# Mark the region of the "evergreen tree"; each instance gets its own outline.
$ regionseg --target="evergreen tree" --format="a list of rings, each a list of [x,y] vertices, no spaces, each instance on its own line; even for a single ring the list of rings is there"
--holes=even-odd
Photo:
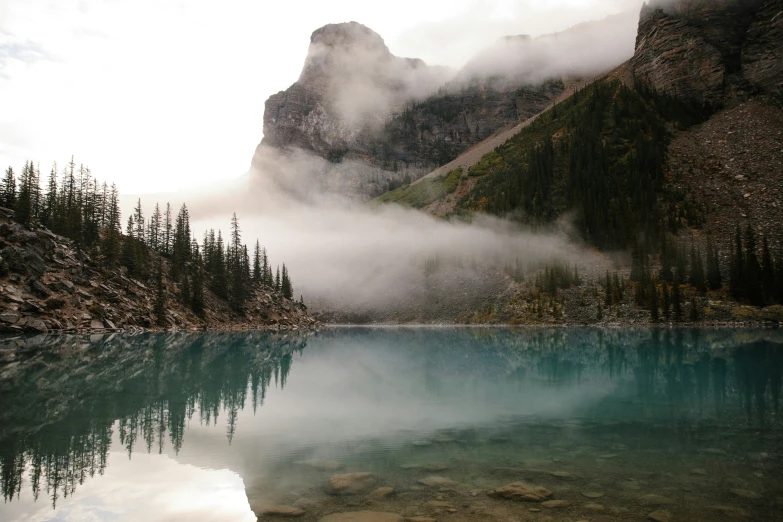
[[[56,163],[53,166],[48,180],[46,196],[42,208],[41,223],[47,228],[51,230],[54,228],[54,223],[58,220],[57,211],[57,168]]]
[[[758,260],[756,241],[752,227],[749,222],[746,230],[745,261],[745,283],[747,295],[746,296],[749,303],[755,306],[763,306],[763,299],[761,285],[761,267]]]
[[[681,322],[683,318],[682,303],[682,297],[681,292],[680,285],[675,283],[673,286],[672,297],[672,304],[675,322]]]
[[[171,205],[167,201],[166,206],[166,212],[164,218],[163,236],[163,240],[162,251],[165,256],[170,256],[171,252],[172,232],[173,227],[172,220],[172,216]]]
[[[730,271],[730,291],[733,298],[738,301],[744,298],[746,294],[746,288],[745,279],[746,275],[745,262],[740,228],[737,225],[735,236]]]
[[[668,285],[665,281],[662,286],[662,308],[663,316],[666,322],[669,322],[671,317],[671,307],[672,301],[668,286]]]
[[[0,195],[0,205],[12,210],[15,209],[16,203],[16,182],[13,169],[9,166],[6,171],[2,183]]]
[[[157,202],[149,224],[148,237],[148,245],[154,252],[161,252],[161,224],[162,218],[159,204]]]
[[[127,222],[126,233],[123,241],[121,262],[127,269],[129,275],[132,276],[136,275],[137,267],[137,257],[136,242],[134,236],[134,221],[133,216],[129,216]]]
[[[116,185],[112,184],[106,211],[107,217],[107,224],[102,249],[107,265],[112,266],[119,261],[121,240],[121,218],[118,197],[118,193]]]
[[[203,274],[204,268],[201,256],[198,249],[197,243],[193,248],[194,256],[194,261],[192,283],[192,291],[191,308],[196,315],[200,317],[204,317],[204,308],[205,304],[203,287],[204,285],[204,281]]]
[[[217,296],[226,299],[228,296],[228,284],[226,274],[226,269],[223,240],[219,229],[216,241],[215,240],[213,267],[210,271],[213,277],[211,289]]]
[[[279,292],[281,291],[281,279],[280,268],[278,264],[274,284],[274,289]]]
[[[707,248],[707,282],[710,289],[714,291],[722,288],[722,278],[720,270],[719,254],[710,237],[708,237]]]
[[[691,248],[691,260],[689,283],[697,289],[702,294],[706,292],[706,281],[702,262],[701,253],[692,243]]]
[[[661,246],[660,257],[661,261],[660,278],[662,281],[669,282],[673,281],[674,275],[672,269],[673,262],[672,258],[671,245],[668,239],[668,236],[664,231],[661,235]]]
[[[692,296],[690,302],[690,314],[689,316],[690,322],[697,322],[699,319],[699,312],[695,296]]]
[[[776,262],[776,272],[775,276],[776,288],[775,290],[776,300],[778,304],[783,304],[783,245],[782,245],[778,254]]]
[[[34,179],[33,162],[29,162],[25,164],[20,177],[19,188],[15,209],[15,219],[26,226],[29,226],[33,217],[32,196],[32,184]]]
[[[262,282],[263,276],[261,262],[261,254],[259,241],[257,240],[255,245],[253,259],[253,282],[259,286]]]
[[[680,245],[676,245],[674,248],[675,256],[675,267],[674,282],[677,284],[684,284],[686,281],[686,256],[684,248]]]
[[[183,204],[177,216],[176,221],[175,229],[171,246],[171,257],[170,268],[171,276],[174,281],[179,281],[186,268],[186,264],[190,261],[191,254],[190,250],[191,242],[191,236],[189,220],[189,213],[185,204]]]
[[[767,237],[764,235],[762,242],[762,255],[761,278],[762,298],[765,304],[771,304],[775,298],[775,289],[776,285],[775,280],[775,269],[769,247]]]
[[[156,296],[154,304],[154,313],[157,324],[161,327],[166,327],[166,295],[163,277],[162,258],[158,255],[158,260],[156,274]]]

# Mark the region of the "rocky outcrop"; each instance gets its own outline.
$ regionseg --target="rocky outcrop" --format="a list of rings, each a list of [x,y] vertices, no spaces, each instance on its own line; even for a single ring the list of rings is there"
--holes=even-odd
[[[783,0],[767,0],[758,12],[755,19],[748,30],[747,37],[742,50],[742,70],[744,77],[759,89],[779,96],[783,95]]]
[[[137,331],[157,328],[153,308],[157,291],[150,281],[140,281],[126,276],[123,269],[104,269],[88,256],[77,249],[74,243],[43,228],[29,229],[14,221],[12,211],[0,208],[0,333],[26,333],[96,331]],[[166,319],[168,329],[217,328],[248,328],[297,329],[315,326],[317,321],[308,316],[305,307],[268,288],[254,288],[244,316],[232,315],[226,302],[205,289],[205,316],[200,318],[180,302],[178,285],[166,279],[167,310]]]
[[[761,9],[762,0],[654,0],[643,6],[640,17],[635,54],[631,61],[634,78],[640,84],[688,103],[716,108],[726,105],[734,105],[746,100],[754,91],[754,84],[762,83],[745,75],[745,71],[753,71],[758,76],[764,77],[769,74],[762,71],[774,70],[772,53],[777,42],[767,37],[769,25],[773,25],[771,12],[774,8]],[[761,11],[768,14],[757,19]]]

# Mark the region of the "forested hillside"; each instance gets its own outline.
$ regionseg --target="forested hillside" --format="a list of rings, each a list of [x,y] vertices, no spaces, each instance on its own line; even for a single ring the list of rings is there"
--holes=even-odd
[[[31,162],[25,163],[18,180],[10,166],[0,184],[0,282],[5,300],[0,305],[0,329],[8,332],[117,328],[138,326],[149,328],[237,325],[261,327],[276,324],[308,324],[303,304],[294,302],[294,287],[285,263],[274,270],[265,250],[257,240],[251,253],[243,239],[237,215],[232,217],[229,236],[224,240],[222,231],[206,230],[201,245],[192,232],[188,208],[184,203],[175,216],[168,202],[163,211],[157,203],[150,219],[145,218],[140,200],[127,220],[123,234],[116,186],[98,182],[85,165],[77,168],[72,158],[60,174],[54,165],[45,192],[40,187],[38,168]]]

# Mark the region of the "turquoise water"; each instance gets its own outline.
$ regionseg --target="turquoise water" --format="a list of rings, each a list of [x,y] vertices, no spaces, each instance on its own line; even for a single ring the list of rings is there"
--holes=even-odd
[[[651,513],[675,520],[779,520],[783,504],[783,434],[779,408],[783,362],[783,334],[776,330],[635,330],[456,328],[334,328],[310,335],[277,335],[257,333],[202,333],[146,335],[43,336],[0,340],[0,482],[5,502],[0,505],[0,520],[252,520],[270,505],[283,504],[303,510],[298,520],[317,520],[333,512],[377,511],[447,520],[646,520]],[[494,498],[486,493],[519,481],[549,489],[556,506]],[[374,474],[354,495],[334,495],[326,485],[332,475],[353,472]],[[377,487],[394,488],[391,496],[367,495]]]

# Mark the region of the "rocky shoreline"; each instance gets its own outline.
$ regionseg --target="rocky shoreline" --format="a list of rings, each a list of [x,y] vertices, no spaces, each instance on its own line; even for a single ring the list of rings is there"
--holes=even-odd
[[[13,334],[30,333],[139,332],[169,330],[295,330],[316,328],[320,323],[309,315],[304,305],[284,297],[273,289],[261,286],[253,287],[243,315],[233,313],[225,300],[205,289],[205,311],[201,318],[179,300],[181,286],[165,277],[164,282],[166,298],[165,327],[159,326],[155,320],[154,307],[156,292],[154,279],[142,281],[127,276],[124,269],[102,267],[99,262],[80,250],[75,243],[44,228],[27,228],[14,221],[12,211],[0,207],[0,333]],[[164,258],[163,269],[168,271],[168,264]]]

